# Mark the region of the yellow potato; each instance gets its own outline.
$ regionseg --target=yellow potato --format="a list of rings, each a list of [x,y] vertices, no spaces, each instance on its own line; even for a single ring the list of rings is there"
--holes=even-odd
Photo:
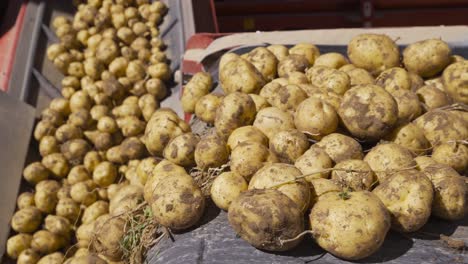
[[[297,108],[296,112],[294,116],[294,123],[297,129],[311,138],[318,140],[327,135],[333,133],[337,129],[338,125],[338,116],[336,112],[332,106],[326,103],[319,99],[311,97],[302,102]]]
[[[289,50],[286,46],[282,45],[274,44],[276,45],[270,45],[266,47],[268,50],[274,54],[278,61],[280,61],[289,55]]]
[[[40,259],[41,258],[39,254],[33,250],[29,248],[30,249],[23,250],[19,255],[17,259],[17,264],[31,264],[38,263],[38,262]]]
[[[445,143],[438,145],[433,148],[432,155],[432,159],[439,163],[447,165],[451,167],[460,173],[465,172],[468,167],[468,147],[462,143],[451,142],[453,143]]]
[[[387,91],[391,93],[400,90],[410,90],[412,85],[411,78],[409,74],[405,69],[398,67],[394,67],[384,71],[376,78],[375,83],[383,88]]]
[[[273,153],[277,156],[280,161],[284,163],[288,163],[292,164],[308,149],[310,145],[306,135],[294,129],[295,130],[289,130],[278,132],[270,141],[270,148]]]
[[[314,178],[309,181],[310,187],[310,200],[309,209],[312,209],[313,207],[321,197],[325,194],[335,192],[333,193],[338,193],[343,191],[343,188],[342,188],[332,180],[321,178]]]
[[[417,126],[423,130],[424,136],[428,139],[432,146],[435,146],[449,141],[458,140],[466,140],[468,137],[468,128],[463,120],[456,115],[451,112],[442,110],[432,110],[417,118],[414,122]]]
[[[418,96],[419,100],[424,106],[425,110],[430,110],[442,107],[450,104],[452,102],[451,101],[448,95],[443,91],[439,89],[434,86],[429,85],[425,85],[421,87],[416,91],[416,95]]]
[[[265,83],[265,80],[261,73],[257,70],[253,64],[248,61],[240,58],[230,60],[224,65],[220,67],[219,74],[219,80],[221,87],[226,94],[229,94],[234,92],[251,93],[257,93]]]
[[[80,205],[72,199],[70,198],[63,198],[58,201],[58,202],[55,210],[57,215],[65,218],[69,220],[71,224],[75,224],[81,213]]]
[[[320,56],[320,52],[318,48],[314,45],[309,43],[299,43],[289,49],[289,54],[296,55],[302,55],[306,58],[310,65],[313,65],[316,59]]]
[[[82,223],[82,224],[86,224],[94,222],[99,216],[110,213],[109,212],[109,203],[105,201],[96,201],[96,202],[87,207],[84,211],[81,219]]]
[[[278,66],[278,73],[279,77],[281,77],[288,78],[290,73],[297,72],[304,72],[308,68],[310,64],[306,57],[302,55],[296,54],[290,54],[279,61]]]
[[[429,39],[417,42],[416,42],[406,47],[403,52],[403,63],[408,71],[413,72],[425,78],[435,76],[445,68],[450,62],[451,50],[447,43],[439,39]]]
[[[259,111],[256,116],[254,121],[253,126],[260,130],[261,132],[269,138],[271,138],[280,131],[291,129],[295,129],[294,121],[292,115],[281,110],[275,107],[268,107]]]
[[[328,171],[323,171],[331,168],[333,164],[333,162],[329,155],[323,149],[318,147],[313,146],[302,155],[298,158],[294,164],[294,166],[298,168],[304,175],[309,175],[305,179],[310,183],[312,179],[319,178],[328,178],[331,172]],[[317,172],[322,170],[323,172]]]
[[[252,142],[259,143],[265,146],[268,146],[268,138],[257,128],[253,126],[242,126],[233,131],[229,137],[227,141],[227,146],[232,150],[238,145],[241,143],[248,142]]]
[[[162,160],[155,166],[152,172],[152,177],[148,178],[148,179],[144,186],[144,198],[147,203],[151,204],[153,197],[154,190],[159,182],[165,179],[166,177],[174,175],[174,176],[181,175],[185,175],[187,174],[186,170],[182,167],[175,164],[167,160]],[[112,194],[113,195],[110,196],[111,200],[114,195]]]
[[[385,139],[393,142],[409,150],[417,155],[425,154],[430,148],[430,144],[424,135],[423,130],[414,124],[409,122],[408,124],[404,124],[394,129],[390,134],[385,137]]]
[[[223,210],[228,211],[229,207],[234,200],[243,192],[247,190],[248,184],[244,177],[233,172],[223,172],[214,179],[210,190],[210,194],[211,198],[216,205],[218,207]]]
[[[444,84],[444,87],[447,92],[455,101],[467,104],[468,102],[468,87],[466,83],[467,78],[466,76],[466,72],[468,68],[468,61],[465,60],[460,62],[454,63],[448,66],[444,71],[442,75],[442,79]]]
[[[31,192],[24,192],[20,194],[17,199],[17,206],[20,210],[25,208],[28,207],[34,206],[34,194]]]
[[[196,147],[201,138],[195,134],[191,133],[187,133],[176,137],[172,139],[164,149],[163,156],[168,160],[182,166],[187,167],[195,165],[195,160],[194,155]]]
[[[264,97],[270,105],[274,106],[283,111],[293,113],[296,109],[299,104],[307,98],[307,94],[297,85],[291,84],[285,86],[281,86],[280,84],[272,82],[264,86],[260,92],[260,96]]]
[[[34,185],[40,182],[41,181],[45,180],[49,177],[50,171],[39,162],[34,162],[30,164],[23,170],[23,176],[27,182]]]
[[[63,245],[63,238],[59,237],[59,236],[54,234],[49,231],[45,230],[41,230],[34,233],[31,243],[31,248],[37,252],[41,254],[49,254],[54,252],[60,249]],[[47,262],[50,263],[52,262]]]
[[[215,119],[216,111],[219,107],[220,106],[224,96],[219,94],[212,94],[214,93],[205,95],[199,99],[196,103],[195,108],[195,115],[203,121],[210,124],[213,124]]]
[[[338,133],[332,133],[322,138],[315,146],[323,148],[330,158],[336,163],[346,160],[351,159],[363,159],[363,154],[361,145],[354,139],[348,136]]]
[[[345,57],[339,53],[333,52],[329,52],[331,53],[326,53],[321,55],[317,58],[316,59],[314,63],[314,66],[325,66],[331,68],[338,69],[345,65],[349,63]]]
[[[182,109],[183,107],[184,112],[191,113],[195,113],[195,107],[197,103],[201,98],[209,93],[213,83],[212,78],[210,74],[205,72],[197,72],[185,86],[183,92],[181,99]]]
[[[270,81],[276,77],[278,60],[272,52],[266,48],[262,47],[258,47],[247,53],[246,59],[261,73],[263,77],[267,82]]]
[[[331,179],[333,180],[341,187],[346,190],[347,188],[351,191],[363,191],[365,190],[370,191],[376,182],[376,178],[373,172],[367,162],[360,160],[352,159],[348,159],[340,162],[335,165],[334,169],[338,169],[333,171],[332,170]],[[351,171],[345,171],[349,169]]]
[[[345,71],[349,77],[350,81],[350,87],[352,87],[357,85],[361,85],[374,84],[375,81],[373,76],[367,70],[359,68],[354,68],[348,71]],[[350,65],[352,64],[347,64]]]
[[[6,247],[6,252],[8,256],[9,257],[13,259],[17,259],[23,251],[24,251],[30,248],[31,243],[32,239],[32,236],[28,234],[19,234],[12,236],[7,240]]]
[[[252,124],[255,118],[256,113],[256,109],[255,104],[251,98],[251,97],[246,94],[238,92],[233,92],[228,95],[224,98],[216,112],[216,116],[214,121],[214,125],[216,129],[217,133],[225,139],[227,139],[232,132],[237,128],[243,126]]]
[[[197,167],[203,169],[214,168],[219,167],[227,163],[229,158],[229,151],[226,141],[215,133],[210,134],[212,135],[208,135],[203,138],[197,143],[194,154],[194,157]]]
[[[241,142],[232,150],[230,160],[230,168],[232,172],[244,177],[248,182],[254,174],[261,168],[266,164],[271,163],[277,162],[278,160],[275,154],[264,145],[260,143],[248,141],[246,142]]]
[[[350,78],[345,72],[324,66],[315,66],[310,68],[306,71],[306,75],[309,79],[311,84],[315,86],[324,90],[333,92],[342,95],[350,88]]]

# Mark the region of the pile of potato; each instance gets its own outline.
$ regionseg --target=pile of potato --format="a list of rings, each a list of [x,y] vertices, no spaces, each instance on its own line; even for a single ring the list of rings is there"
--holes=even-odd
[[[150,207],[152,222],[177,233],[196,225],[203,215],[206,203],[205,190],[194,180],[193,171],[216,176],[208,186],[211,198],[218,207],[228,212],[229,222],[238,235],[257,248],[270,251],[285,251],[299,244],[304,234],[311,233],[318,245],[340,258],[355,260],[369,256],[381,246],[390,228],[402,232],[415,232],[423,226],[431,215],[448,220],[462,219],[467,213],[467,189],[464,176],[468,166],[468,88],[467,84],[468,62],[459,56],[452,55],[449,46],[441,40],[431,39],[408,45],[401,57],[396,43],[387,36],[370,34],[356,36],[348,45],[348,59],[338,53],[321,54],[314,44],[301,43],[290,48],[280,45],[256,48],[241,56],[229,52],[220,59],[219,81],[224,94],[211,92],[213,84],[212,75],[198,72],[186,85],[181,100],[182,108],[213,128],[197,135],[172,109],[158,107],[168,92],[164,83],[172,77],[157,26],[168,9],[160,1],[136,0],[89,0],[80,5],[72,21],[62,17],[54,18],[53,25],[60,42],[48,47],[47,56],[65,76],[62,81],[62,98],[54,98],[33,131],[43,160],[26,165],[23,176],[33,191],[21,193],[17,201],[17,209],[11,221],[13,232],[7,244],[7,255],[21,263],[120,263],[128,260],[126,253],[131,214],[143,206]]]
[[[230,224],[239,236],[257,248],[269,251],[286,251],[299,244],[305,234],[311,234],[318,245],[335,256],[350,260],[362,259],[376,252],[382,244],[389,229],[401,232],[415,232],[424,226],[431,215],[450,221],[462,219],[468,211],[468,193],[465,177],[468,165],[468,61],[452,53],[450,48],[444,41],[437,39],[424,40],[407,46],[401,55],[395,42],[386,35],[362,34],[353,38],[348,45],[348,58],[335,52],[322,54],[316,46],[304,42],[290,48],[280,45],[258,47],[245,54],[225,53],[219,61],[219,84],[224,93],[210,93],[206,73],[197,73],[186,86],[181,100],[183,109],[215,128],[200,139],[193,150],[196,165],[205,170],[229,163],[230,171],[222,173],[211,184],[211,198],[218,207],[227,211]],[[304,222],[304,215],[308,215],[308,221]]]

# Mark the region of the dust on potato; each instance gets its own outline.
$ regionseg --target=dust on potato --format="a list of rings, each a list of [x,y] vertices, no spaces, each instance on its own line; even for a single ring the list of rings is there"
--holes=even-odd
[[[318,140],[327,135],[335,132],[338,126],[338,116],[336,112],[332,106],[326,103],[319,99],[311,97],[302,102],[297,108],[294,117],[294,123],[297,129],[311,138]]]
[[[330,172],[326,170],[329,169],[333,166],[333,162],[329,155],[327,154],[325,150],[314,145],[301,156],[297,159],[293,166],[297,167],[302,173],[302,174],[307,175],[305,178],[310,183],[312,179],[319,178],[329,178]]]
[[[439,39],[426,39],[428,40],[419,41],[411,44],[406,47],[403,52],[403,63],[408,70],[417,74],[425,78],[434,76],[443,70],[450,62],[451,50],[447,43]]]
[[[270,148],[280,161],[284,163],[288,163],[292,164],[308,149],[310,145],[306,135],[294,129],[295,130],[290,130],[282,131],[276,134],[270,141]]]
[[[270,105],[279,109],[286,112],[294,113],[298,105],[307,98],[307,94],[297,85],[291,84],[284,86],[277,83],[271,82],[263,87],[260,92],[260,96],[264,97]]]
[[[351,159],[363,159],[363,153],[361,145],[356,140],[351,137],[338,133],[333,133],[324,137],[319,141],[317,142],[315,146],[323,148],[330,158],[336,163],[346,160]]]
[[[253,125],[269,138],[272,138],[277,132],[281,131],[295,128],[294,121],[292,115],[281,110],[275,107],[268,107],[259,111],[256,116]]]
[[[221,209],[228,211],[231,204],[241,193],[247,190],[248,184],[244,177],[234,172],[223,172],[214,179],[210,191],[210,196],[214,203]]]
[[[248,61],[241,58],[237,58],[227,62],[226,64],[220,67],[219,74],[219,79],[221,87],[226,94],[229,94],[234,92],[253,93],[257,93],[265,83],[265,80],[261,73],[257,70],[253,64]]]
[[[324,66],[315,66],[310,68],[306,71],[306,75],[309,79],[311,84],[322,89],[336,93],[342,96],[350,87],[350,78],[345,72]]]
[[[352,191],[363,191],[365,190],[370,191],[376,182],[376,178],[374,173],[369,165],[365,161],[353,159],[347,159],[349,160],[344,160],[336,164],[333,168],[337,170],[332,171],[331,175],[331,179],[335,181],[338,185],[344,189],[348,189]]]
[[[236,145],[236,147],[232,150],[230,160],[230,167],[231,171],[243,177],[248,181],[249,181],[256,172],[266,164],[271,163],[277,162],[278,159],[274,152],[270,150],[264,145],[260,143],[251,141],[245,141],[247,142],[242,142]]]

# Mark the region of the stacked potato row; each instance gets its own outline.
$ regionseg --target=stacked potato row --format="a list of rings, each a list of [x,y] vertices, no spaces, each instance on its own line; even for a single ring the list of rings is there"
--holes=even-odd
[[[167,7],[159,1],[137,0],[90,0],[80,5],[72,21],[62,16],[53,19],[53,28],[60,42],[51,45],[47,50],[47,56],[64,75],[61,90],[63,97],[53,99],[43,112],[34,132],[34,137],[39,143],[39,150],[42,160],[28,164],[24,170],[24,178],[33,191],[21,193],[17,201],[17,209],[11,221],[13,233],[7,244],[7,255],[19,263],[103,263],[120,260],[123,253],[106,251],[108,247],[120,246],[119,236],[125,228],[121,225],[114,240],[99,240],[100,244],[90,247],[96,233],[115,222],[122,223],[117,216],[141,203],[143,192],[143,179],[146,175],[145,164],[157,162],[155,158],[146,159],[137,170],[138,160],[149,156],[143,137],[146,125],[159,107],[159,103],[167,94],[165,83],[171,76],[158,27],[167,11]],[[166,110],[169,114],[176,115],[170,110]]]
[[[186,86],[181,101],[186,112],[194,113],[198,119],[214,126],[213,130],[202,137],[193,149],[193,160],[199,168],[208,170],[228,164],[231,169],[215,178],[211,187],[211,197],[218,207],[228,211],[230,225],[240,236],[257,248],[272,251],[284,251],[292,248],[300,242],[304,234],[310,233],[320,247],[341,258],[354,260],[365,258],[380,248],[390,227],[399,232],[415,232],[425,225],[431,215],[450,221],[464,218],[467,211],[467,188],[464,175],[468,167],[468,96],[468,61],[459,56],[453,55],[449,46],[442,40],[430,39],[411,44],[401,54],[395,42],[386,35],[364,34],[353,37],[348,46],[348,58],[335,52],[321,54],[316,46],[304,42],[290,48],[280,45],[260,47],[240,56],[232,53],[223,54],[219,64],[219,81],[224,94],[210,93],[210,75],[198,72]],[[190,134],[184,134],[174,139],[183,141]],[[183,166],[179,161],[166,156],[168,160]],[[306,224],[303,220],[304,214],[310,215]]]

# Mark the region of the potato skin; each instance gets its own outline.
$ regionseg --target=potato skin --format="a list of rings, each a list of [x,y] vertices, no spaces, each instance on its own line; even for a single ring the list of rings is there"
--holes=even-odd
[[[197,165],[197,167],[204,169],[218,167],[222,165],[227,163],[229,158],[229,151],[227,147],[226,142],[223,138],[214,133],[212,135],[208,135],[201,139],[196,146],[194,154],[194,158]]]
[[[274,54],[271,51],[264,47],[258,47],[247,53],[246,60],[250,62],[262,75],[267,82],[270,81],[276,77],[278,60]]]
[[[373,191],[385,205],[390,212],[392,219],[392,229],[402,232],[414,232],[420,229],[428,220],[431,214],[431,209],[433,198],[433,189],[431,181],[422,173],[416,170],[408,170],[393,174],[388,180],[376,187]]]
[[[274,153],[265,146],[259,143],[255,142],[241,142],[232,150],[230,160],[230,167],[231,171],[243,177],[248,181],[249,181],[254,174],[261,168],[266,164],[271,163],[278,162],[278,159]]]
[[[41,230],[34,233],[31,243],[31,248],[37,252],[43,254],[49,254],[54,252],[61,248],[63,244],[62,238],[46,230]]]
[[[248,61],[241,58],[237,58],[229,61],[224,65],[220,68],[219,75],[219,79],[221,87],[226,94],[229,94],[234,92],[253,93],[257,93],[265,83],[265,80],[261,73],[255,68],[255,66]]]
[[[282,45],[274,44],[276,45],[270,45],[266,47],[268,50],[274,54],[278,61],[280,61],[289,55],[289,50],[286,46]]]
[[[276,190],[265,189],[263,190],[250,190],[243,193],[234,201],[229,208],[228,215],[229,223],[238,235],[252,245],[257,248],[270,251],[285,251],[294,247],[300,243],[301,239],[295,241],[283,243],[281,241],[286,239],[290,239],[295,237],[304,230],[304,223],[302,214],[297,205],[285,195]],[[276,233],[271,231],[276,229]]]
[[[330,158],[336,163],[346,160],[351,159],[363,159],[363,154],[361,145],[354,139],[348,136],[338,133],[333,133],[324,137],[318,142],[314,145],[324,149]]]
[[[463,120],[456,115],[448,111],[440,110],[436,109],[428,112],[416,119],[414,122],[418,127],[422,129],[425,136],[428,139],[432,146],[434,146],[453,140],[463,140],[468,138],[468,128]]]
[[[432,153],[432,159],[439,163],[447,165],[451,167],[461,174],[467,170],[468,166],[468,148],[466,145],[459,143],[461,144],[454,143],[444,143],[434,147]]]
[[[41,257],[37,263],[38,264],[59,264],[63,262],[64,256],[61,252],[56,252],[43,256],[42,259]]]
[[[311,97],[302,102],[297,108],[296,112],[294,116],[294,123],[296,127],[299,131],[316,140],[319,140],[323,137],[334,132],[338,126],[338,116],[336,112],[332,106],[326,103],[319,99]]]
[[[30,206],[23,209],[18,210],[12,217],[11,222],[12,229],[19,233],[31,233],[37,230],[42,222],[42,218],[41,211],[35,207]]]
[[[298,86],[293,84],[290,84],[283,86],[278,83],[272,82],[263,87],[260,92],[260,96],[264,97],[270,105],[274,106],[283,111],[293,113],[296,109],[299,104],[307,98],[307,94]]]
[[[40,182],[41,181],[45,180],[49,177],[50,171],[39,162],[34,162],[26,166],[26,167],[23,171],[23,176],[27,182],[34,185]]]
[[[256,189],[267,189],[279,184],[289,181],[294,180],[296,177],[301,175],[301,171],[291,165],[283,163],[275,163],[273,164],[267,164],[255,173],[249,183],[249,190]],[[284,194],[296,204],[301,212],[305,212],[309,207],[310,194],[309,185],[306,180],[302,179],[297,180],[297,181],[274,188]]]
[[[336,256],[348,260],[355,260],[362,259],[372,254],[380,248],[391,225],[390,215],[384,205],[375,194],[365,191],[348,193],[348,199],[341,198],[339,193],[334,192],[323,194],[313,208],[309,216],[311,228],[313,235],[319,246]]]
[[[380,86],[387,91],[391,93],[398,90],[410,90],[412,84],[411,79],[408,72],[404,69],[399,67],[394,67],[389,69],[388,69],[379,74],[375,81],[375,84]]]
[[[255,118],[256,113],[256,109],[255,104],[252,99],[249,95],[237,92],[233,92],[225,97],[221,103],[220,107],[217,109],[214,123],[217,133],[224,138],[227,139],[232,132],[237,128],[243,126],[252,124]]]
[[[53,180],[46,180],[42,181],[36,185],[36,192],[34,197],[34,201],[36,206],[41,212],[46,213],[52,213],[55,208],[57,201],[57,193],[60,188],[60,184]]]
[[[457,62],[450,65],[445,69],[442,75],[442,80],[444,84],[444,87],[446,91],[455,101],[463,103],[468,104],[468,86],[466,83],[466,76],[464,75],[468,70],[468,61],[464,60],[466,61]]]
[[[390,131],[390,130],[397,121],[398,115],[398,107],[396,102],[392,96],[381,87],[374,85],[359,85],[352,88],[346,92],[341,103],[338,113],[346,128],[356,137],[369,140],[377,140]]]
[[[6,252],[9,257],[13,259],[17,259],[21,253],[29,248],[32,240],[32,235],[26,234],[18,234],[11,237],[7,240],[6,247]]]
[[[439,39],[428,39],[411,44],[404,49],[403,54],[403,63],[408,70],[417,74],[425,78],[434,76],[438,73],[442,71],[450,62],[451,50],[449,46],[443,41]]]
[[[302,55],[295,54],[291,54],[279,61],[278,66],[278,76],[281,77],[288,78],[290,73],[295,72],[304,72],[308,68],[310,64],[306,57]]]
[[[427,111],[434,109],[447,105],[449,105],[451,100],[450,99],[448,95],[443,91],[431,85],[424,85],[417,90],[416,93],[420,101],[425,107]]]
[[[33,250],[29,248],[30,249],[23,250],[19,255],[17,259],[17,264],[34,264],[39,262],[40,256],[38,253]]]
[[[265,146],[268,146],[268,139],[258,128],[248,125],[250,126],[246,126],[240,127],[233,131],[229,137],[227,141],[227,143],[228,147],[232,150],[238,145],[241,143],[246,142],[254,142],[259,143]]]
[[[309,181],[310,187],[311,187],[310,191],[311,195],[310,196],[310,200],[309,209],[312,209],[315,204],[320,198],[323,195],[328,193],[335,192],[335,193],[343,191],[343,187],[342,189],[335,181],[329,179],[321,178],[314,178]]]
[[[360,68],[362,68],[368,71],[375,76],[376,75],[385,70],[399,65],[399,51],[397,46],[394,41],[385,35],[375,34],[360,34],[352,39],[348,45],[347,53],[351,63]]]
[[[393,142],[409,150],[416,155],[420,155],[425,153],[429,150],[430,146],[429,142],[424,135],[423,130],[417,126],[413,123],[408,123],[399,126],[395,128],[392,132],[385,137],[385,139]]]
[[[213,124],[215,119],[216,111],[220,105],[224,96],[219,94],[207,94],[202,97],[196,102],[195,109],[195,115],[203,121],[210,124]]]
[[[336,170],[332,171],[331,175],[331,179],[335,181],[338,185],[344,189],[348,189],[352,191],[363,191],[365,190],[370,191],[372,188],[376,180],[375,174],[371,169],[367,162],[360,160],[352,159],[348,159],[350,160],[345,160],[338,163],[334,166],[334,169],[343,169],[341,170]],[[347,169],[362,171],[366,172],[354,172],[342,171]]]
[[[336,93],[342,96],[350,87],[350,81],[349,77],[345,72],[337,70],[333,68],[329,68],[325,66],[315,66],[310,68],[306,71],[306,75],[309,79],[311,84],[319,88],[327,91]]]
[[[364,158],[364,159],[375,173],[380,184],[386,181],[393,172],[394,174],[394,170],[407,169],[416,165],[414,161],[413,162],[413,157],[410,151],[399,145],[394,143],[383,143],[376,146],[370,150]]]
[[[347,60],[342,54],[334,52],[329,52],[331,53],[327,53],[323,54],[316,58],[315,63],[314,61],[314,66],[325,66],[331,68],[338,69],[347,64],[349,64]]]
[[[243,192],[247,190],[248,184],[244,177],[233,172],[223,172],[214,179],[210,190],[210,194],[211,198],[216,205],[218,207],[223,210],[228,211],[229,207],[234,200]]]
[[[281,110],[275,107],[268,107],[259,111],[256,116],[253,126],[260,130],[264,134],[270,139],[278,132],[281,131],[295,128],[294,121],[292,115]]]
[[[278,157],[281,162],[286,163],[292,164],[308,149],[310,145],[308,140],[306,136],[302,133],[295,129],[293,130],[282,131],[278,133],[271,139],[270,144],[270,148],[274,154]]]
[[[256,107],[256,111],[258,112],[263,109],[271,106],[265,98],[259,95],[255,94],[249,94],[249,95],[252,99],[253,100]]]
[[[171,175],[185,175],[187,174],[186,170],[182,167],[174,163],[167,160],[162,160],[155,166],[151,174],[152,176],[147,181],[144,186],[144,198],[147,203],[150,204],[152,203],[154,190],[158,183],[165,178]]]
[[[34,194],[31,192],[24,192],[20,194],[17,199],[17,205],[18,209],[23,209],[27,207],[34,206]]]
[[[297,55],[301,55],[305,57],[311,66],[312,65],[313,65],[316,59],[320,56],[320,52],[318,48],[314,45],[310,43],[299,43],[289,49],[289,53],[292,55],[296,54]]]
[[[81,220],[83,224],[86,224],[94,222],[99,216],[110,213],[109,212],[109,203],[105,201],[99,200],[101,201],[97,201],[86,208],[83,213]]]
[[[94,222],[94,226],[91,233],[97,238],[91,241],[93,242],[91,245],[92,249],[96,252],[103,255],[109,259],[113,261],[120,261],[123,254],[122,250],[120,246],[120,242],[125,232],[125,220],[121,217],[112,217],[109,213],[101,216]]]
[[[192,133],[187,133],[176,137],[172,139],[164,149],[163,155],[166,159],[175,163],[182,166],[187,167],[195,165],[195,160],[194,156],[195,150],[197,145],[200,140],[199,136]]]
[[[356,68],[352,69],[348,70],[350,71],[345,71],[349,77],[350,79],[350,87],[352,87],[358,85],[374,84],[375,81],[373,76],[367,70],[360,68]],[[351,65],[353,64],[349,64],[347,65]]]
[[[314,145],[301,156],[297,159],[293,166],[297,167],[303,174],[309,174],[318,171],[331,168],[333,164],[332,160],[325,150]],[[310,183],[312,179],[319,178],[328,178],[331,172],[321,172],[308,176],[304,179]]]
[[[181,99],[182,109],[183,107],[184,112],[191,113],[195,112],[195,107],[198,100],[209,93],[213,83],[212,78],[210,74],[205,72],[197,72],[192,78],[185,86],[183,92]]]
[[[186,229],[196,224],[203,214],[205,205],[204,197],[200,189],[194,181],[192,177],[186,174],[179,175],[172,175],[165,177],[165,181],[160,181],[156,186],[153,192],[153,199],[151,206],[155,220],[162,225],[175,230],[181,230]]]

